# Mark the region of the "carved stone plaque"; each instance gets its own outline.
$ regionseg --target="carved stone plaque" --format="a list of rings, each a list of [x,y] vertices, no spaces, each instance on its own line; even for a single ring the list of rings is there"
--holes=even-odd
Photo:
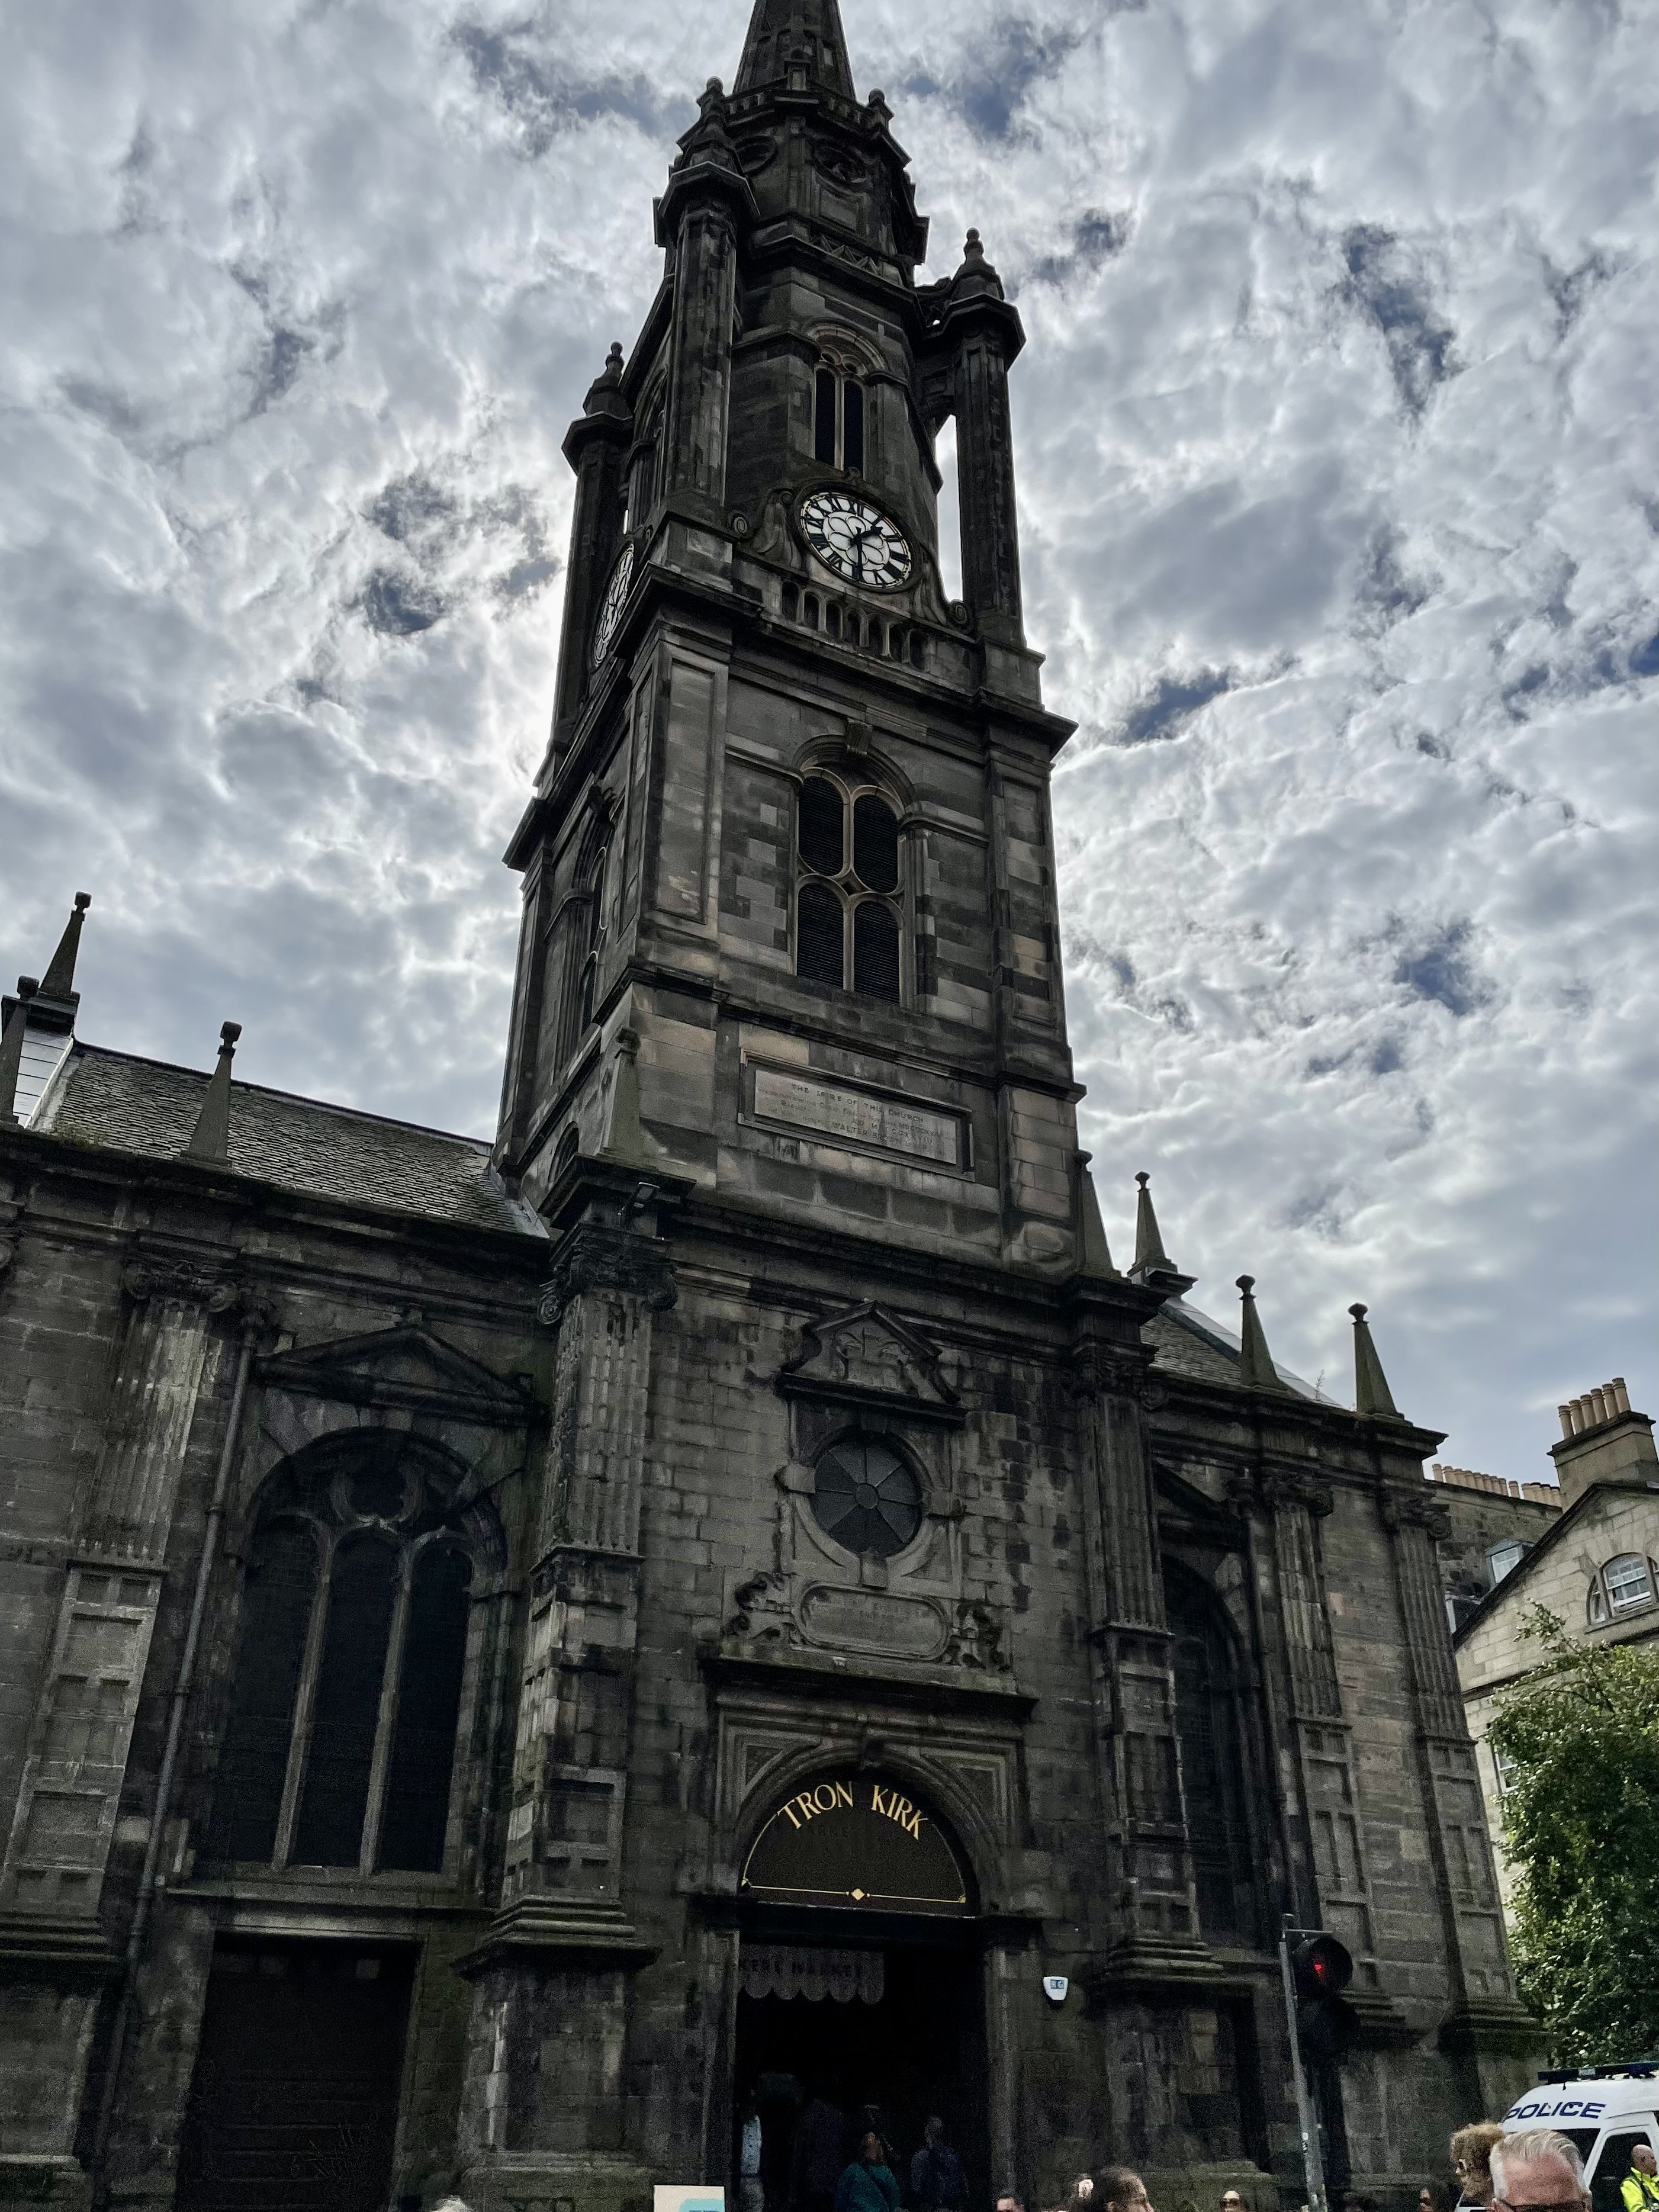
[[[753,1109],[757,1116],[954,1168],[963,1165],[963,1129],[957,1117],[769,1068],[756,1067]]]
[[[948,1626],[940,1610],[927,1601],[871,1590],[853,1590],[819,1585],[807,1590],[800,1603],[799,1618],[802,1629],[810,1640],[821,1644],[915,1659],[934,1659],[943,1654],[948,1638]]]

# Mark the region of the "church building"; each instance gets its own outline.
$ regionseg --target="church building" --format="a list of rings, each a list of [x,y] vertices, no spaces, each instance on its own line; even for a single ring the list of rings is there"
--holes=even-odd
[[[641,2212],[659,2183],[736,2186],[743,2117],[758,2113],[767,2212],[801,2202],[791,2153],[804,2100],[872,2107],[905,2162],[941,2114],[978,2209],[1010,2186],[1036,2205],[1109,2158],[1139,2166],[1160,2205],[1239,2185],[1256,2212],[1305,2197],[1277,1942],[1286,1917],[1349,1948],[1358,2039],[1314,2078],[1329,2179],[1402,2203],[1443,2166],[1451,2127],[1504,2109],[1529,2063],[1440,1587],[1430,1431],[1398,1413],[1358,1306],[1353,1411],[1277,1367],[1246,1275],[1235,1327],[1194,1308],[1134,1161],[1100,1163],[1105,1218],[1136,1220],[1114,1253],[1079,1133],[1061,986],[1049,767],[1073,726],[1047,708],[1023,615],[1009,389],[1024,331],[975,233],[951,276],[920,283],[928,236],[882,94],[857,94],[836,0],[757,0],[731,91],[711,79],[653,210],[663,280],[631,349],[614,349],[565,441],[576,497],[552,738],[510,852],[524,912],[498,1134],[491,1146],[235,1082],[229,1024],[210,1078],[84,1040],[75,975],[84,896],[44,978],[7,1001],[0,1082],[0,2197],[190,2212],[418,2212],[453,2189],[484,2212]],[[957,437],[963,597],[940,578],[936,440]]]

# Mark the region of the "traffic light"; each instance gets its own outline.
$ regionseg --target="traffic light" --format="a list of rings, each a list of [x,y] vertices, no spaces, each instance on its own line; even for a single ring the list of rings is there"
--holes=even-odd
[[[1341,1994],[1352,1979],[1352,1959],[1345,1946],[1326,1933],[1305,1934],[1291,1952],[1291,1965],[1297,2001],[1297,2031],[1304,2057],[1310,2062],[1339,2062],[1352,2046],[1358,2024],[1356,2011]]]

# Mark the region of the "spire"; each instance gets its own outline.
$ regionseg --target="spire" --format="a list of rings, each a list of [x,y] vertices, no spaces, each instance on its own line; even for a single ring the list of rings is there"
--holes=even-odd
[[[1150,1192],[1150,1176],[1142,1170],[1135,1177],[1138,1187],[1135,1257],[1129,1273],[1131,1279],[1173,1297],[1182,1297],[1197,1279],[1182,1274],[1165,1251]]]
[[[850,100],[855,94],[837,0],[756,0],[734,87],[737,95],[778,83],[793,91],[830,91]]]
[[[241,1034],[241,1025],[232,1021],[222,1024],[218,1059],[205,1094],[194,1132],[181,1157],[211,1164],[228,1164],[232,1075],[231,1069],[236,1043]]]
[[[1097,1197],[1089,1168],[1089,1155],[1079,1153],[1080,1247],[1080,1273],[1091,1277],[1117,1279],[1117,1271],[1113,1264]]]
[[[1356,1411],[1359,1415],[1400,1419],[1367,1323],[1367,1306],[1357,1303],[1348,1309],[1354,1322]]]
[[[1239,1382],[1245,1389],[1284,1393],[1285,1387],[1279,1379],[1266,1340],[1254,1295],[1254,1278],[1244,1274],[1237,1279],[1242,1299]]]
[[[1172,1264],[1164,1250],[1150,1190],[1150,1175],[1142,1170],[1134,1177],[1139,1188],[1133,1273],[1141,1273],[1151,1267],[1169,1270]]]
[[[17,994],[0,1037],[0,1127],[19,1126],[15,1101],[29,1004],[40,988],[36,978],[19,976]]]
[[[90,894],[78,892],[75,895],[73,909],[40,987],[40,994],[47,999],[78,1002],[78,994],[74,990],[74,979],[84,915],[92,902]]]

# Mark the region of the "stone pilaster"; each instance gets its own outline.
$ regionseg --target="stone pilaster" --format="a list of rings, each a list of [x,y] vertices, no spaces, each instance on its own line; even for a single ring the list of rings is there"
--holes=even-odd
[[[555,744],[565,743],[580,710],[586,690],[595,617],[622,541],[623,524],[623,474],[634,428],[633,414],[623,395],[621,352],[617,346],[588,394],[584,413],[568,431],[562,449],[576,478],[555,712]]]
[[[1356,2000],[1364,2016],[1369,1992],[1378,1991],[1376,1928],[1352,1729],[1344,1710],[1336,1668],[1319,1527],[1334,1507],[1330,1489],[1293,1474],[1270,1470],[1260,1481],[1256,1495],[1270,1524],[1273,1583],[1281,1634],[1293,1753],[1308,1858],[1297,1912],[1312,1910],[1316,1921],[1345,1943],[1355,1959]]]
[[[1145,1427],[1151,1353],[1093,1341],[1075,1356],[1088,1497],[1097,1697],[1103,1733],[1103,1798],[1107,1832],[1111,1923],[1101,1977],[1103,1986],[1127,1987],[1203,1978],[1212,1971],[1200,1935],[1177,1747],[1175,1689]]]
[[[1451,2004],[1440,2032],[1443,2047],[1474,2063],[1468,2090],[1477,2100],[1484,2090],[1477,2062],[1486,2054],[1496,2059],[1534,2046],[1537,2026],[1515,1997],[1474,1745],[1469,1737],[1448,1629],[1435,1543],[1448,1534],[1449,1517],[1441,1503],[1403,1487],[1385,1486],[1379,1494],[1379,1510],[1389,1535],[1408,1659],[1424,1806],[1444,1928]]]
[[[617,2117],[632,1969],[651,1955],[626,1917],[623,1876],[641,1571],[640,1540],[654,1318],[676,1302],[665,1245],[627,1224],[588,1219],[567,1232],[538,1307],[542,1323],[556,1329],[553,1415],[530,1596],[501,1910],[490,1936],[465,1968],[475,1983],[472,2043],[478,2121],[464,2148],[469,2197],[486,2209],[530,2195],[568,2195],[579,2175],[584,2202],[638,2196],[641,2179],[626,2159]],[[562,2055],[556,2075],[547,2068],[550,2038]]]
[[[33,2176],[27,2192],[68,2204],[84,2202],[88,2183],[73,2154],[100,1989],[116,1963],[98,1916],[119,1810],[138,1704],[157,1616],[173,1514],[199,1402],[217,1378],[221,1343],[212,1324],[238,1304],[236,1285],[195,1261],[142,1256],[123,1272],[127,1305],[95,1474],[77,1527],[0,1875],[0,1955],[6,1987],[0,2011],[0,2078],[6,2081],[3,2152]]]
[[[237,1304],[237,1287],[214,1271],[187,1261],[142,1258],[124,1271],[129,1312],[117,1360],[100,1455],[67,1574],[58,1625],[0,1877],[0,1911],[89,1923],[96,1918],[143,1674],[155,1626],[174,1506],[199,1397],[216,1370],[219,1347],[211,1322]]]

